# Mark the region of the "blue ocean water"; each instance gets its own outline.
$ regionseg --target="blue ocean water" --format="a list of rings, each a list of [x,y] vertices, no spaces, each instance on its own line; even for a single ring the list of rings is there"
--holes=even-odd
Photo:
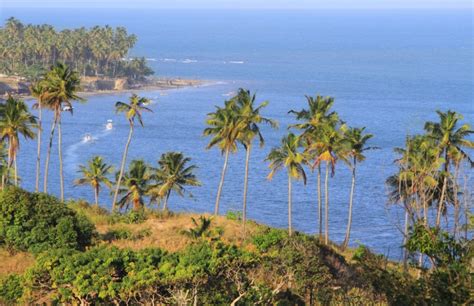
[[[171,150],[183,151],[199,166],[198,175],[203,183],[202,187],[192,189],[193,199],[170,198],[171,209],[201,212],[212,211],[223,158],[217,150],[205,151],[207,139],[202,137],[206,115],[238,88],[244,87],[257,92],[258,99],[271,101],[264,114],[281,122],[279,131],[264,128],[265,148],[253,150],[250,170],[248,213],[250,218],[275,226],[287,227],[287,183],[285,173],[280,173],[270,182],[265,178],[269,171],[265,158],[271,147],[277,145],[294,119],[286,112],[306,106],[304,95],[330,95],[336,97],[335,110],[352,126],[364,126],[375,135],[371,144],[382,149],[367,153],[367,159],[358,169],[352,237],[352,244],[359,242],[393,257],[398,257],[401,237],[398,227],[402,219],[401,212],[387,204],[385,178],[395,171],[393,147],[402,146],[406,135],[420,132],[425,121],[437,119],[434,111],[452,109],[464,114],[466,122],[474,124],[473,87],[473,34],[472,11],[411,10],[383,11],[184,11],[164,10],[10,9],[2,8],[0,14],[2,20],[14,16],[28,23],[48,23],[60,28],[100,25],[124,26],[140,38],[131,55],[145,56],[158,75],[201,79],[214,81],[214,85],[161,92],[139,92],[155,101],[152,106],[154,113],[145,115],[145,128],[137,128],[128,159],[142,158],[154,164],[162,153]],[[87,104],[77,105],[73,117],[66,115],[63,121],[66,197],[93,200],[93,194],[88,187],[72,187],[78,166],[94,155],[102,155],[109,162],[119,165],[128,130],[127,120],[114,114],[114,102],[128,99],[129,94],[89,96]],[[350,177],[348,168],[340,162],[330,183],[330,226],[331,240],[342,241],[346,224]],[[314,234],[317,226],[316,176],[310,173],[308,184],[296,183],[294,187],[294,226],[299,230]],[[243,183],[244,153],[242,149],[231,157],[222,198],[222,212],[241,209]],[[35,142],[22,142],[19,163],[22,185],[31,190],[34,185],[34,159],[36,147]],[[58,193],[57,163],[53,160],[50,179],[53,193]],[[92,143],[80,142],[84,133],[90,133],[97,139]],[[116,125],[112,131],[104,131],[106,119],[113,119]],[[107,204],[111,201],[107,192],[102,192],[101,202]]]

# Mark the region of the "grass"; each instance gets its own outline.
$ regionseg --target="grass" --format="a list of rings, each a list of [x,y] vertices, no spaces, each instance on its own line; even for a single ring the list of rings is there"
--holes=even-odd
[[[131,237],[141,237],[141,239],[118,239],[102,243],[107,243],[122,248],[140,249],[154,247],[160,248],[168,251],[173,252],[183,249],[192,242],[193,239],[183,234],[183,231],[194,227],[191,217],[196,219],[202,215],[194,214],[184,214],[173,214],[165,218],[150,215],[144,222],[137,224],[129,224],[121,222],[114,224],[96,224],[97,230],[102,236],[115,231],[129,232]],[[212,218],[211,229],[219,229],[222,234],[221,238],[224,243],[240,245],[241,247],[245,242],[243,235],[241,222],[229,220],[221,216],[213,216],[207,214],[203,215],[208,218]],[[257,227],[256,223],[247,225],[247,236],[251,235]],[[140,233],[146,233],[146,235],[140,235]]]
[[[16,273],[20,274],[24,272],[31,266],[34,264],[34,258],[31,254],[24,252],[18,252],[14,254],[11,254],[6,250],[0,248],[0,276],[8,275],[9,274]]]
[[[220,239],[223,243],[236,245],[252,251],[257,249],[251,241],[251,236],[268,227],[251,221],[246,223],[246,234],[244,238],[242,222],[238,216],[215,216],[208,214],[179,213],[155,211],[147,211],[142,214],[135,214],[131,213],[119,215],[111,213],[104,209],[92,206],[84,201],[68,202],[69,207],[88,218],[95,224],[98,235],[97,244],[105,244],[122,248],[129,248],[135,250],[147,248],[159,248],[171,252],[175,252],[183,249],[194,240],[183,232],[195,227],[191,218],[198,220],[201,215],[212,220],[209,231],[220,234]],[[11,255],[6,251],[0,248],[0,276],[12,273],[22,273],[34,263],[34,257],[27,253],[21,252]],[[349,263],[353,262],[354,249],[348,248],[343,251],[336,245],[332,243],[324,248],[328,250],[328,260],[332,261],[338,266],[342,258]],[[402,268],[399,264],[390,261],[386,263],[392,268]]]

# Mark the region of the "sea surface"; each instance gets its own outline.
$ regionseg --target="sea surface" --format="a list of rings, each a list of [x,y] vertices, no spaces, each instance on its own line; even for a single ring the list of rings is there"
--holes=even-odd
[[[436,119],[435,109],[451,109],[463,113],[467,123],[474,124],[473,82],[473,11],[410,10],[304,11],[196,11],[161,10],[13,9],[0,8],[1,20],[14,16],[26,23],[48,23],[60,28],[101,25],[124,26],[140,39],[130,55],[146,57],[158,76],[194,78],[213,81],[211,85],[177,90],[138,92],[154,101],[151,107],[155,113],[144,115],[145,128],[136,128],[129,154],[129,160],[142,158],[154,165],[162,153],[172,150],[185,152],[199,168],[197,172],[203,187],[190,189],[193,198],[170,197],[170,209],[182,211],[209,212],[213,209],[223,158],[216,149],[204,150],[208,140],[202,136],[206,116],[241,86],[257,92],[257,101],[270,101],[263,114],[280,122],[280,129],[263,128],[265,146],[252,152],[249,186],[248,213],[250,218],[277,227],[287,227],[287,179],[283,171],[271,181],[267,181],[268,165],[264,160],[271,147],[278,145],[287,128],[294,120],[288,111],[305,107],[305,95],[330,95],[336,98],[334,109],[352,126],[365,126],[374,137],[370,144],[381,149],[368,152],[366,161],[358,166],[351,245],[362,243],[393,258],[400,258],[401,235],[399,229],[402,219],[401,211],[388,204],[385,179],[395,171],[393,147],[402,146],[406,135],[420,132],[425,121]],[[83,164],[94,155],[100,155],[118,167],[128,132],[128,124],[124,117],[114,114],[114,102],[128,100],[129,94],[90,96],[86,104],[77,104],[73,116],[65,113],[63,121],[63,147],[67,198],[82,198],[93,201],[93,193],[89,187],[73,187],[73,180],[78,177],[78,165]],[[330,238],[339,242],[343,240],[346,225],[351,171],[340,161],[334,177],[330,179]],[[309,233],[317,231],[316,174],[308,173],[308,183],[296,182],[294,186],[293,222],[296,229]],[[241,209],[245,152],[241,148],[230,159],[221,202],[221,213]],[[35,142],[22,141],[18,163],[23,186],[34,190]],[[51,192],[59,194],[58,171],[55,143],[50,173]],[[101,193],[101,203],[109,207],[111,200],[107,191]],[[108,118],[114,121],[114,130],[106,131],[104,126]],[[82,138],[88,132],[95,138],[92,143],[83,143]],[[48,134],[52,114],[47,114],[44,137]]]

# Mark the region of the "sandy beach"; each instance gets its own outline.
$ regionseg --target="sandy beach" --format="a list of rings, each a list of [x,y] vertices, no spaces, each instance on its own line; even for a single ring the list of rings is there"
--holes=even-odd
[[[124,78],[117,78],[85,77],[80,79],[81,81],[83,90],[78,93],[80,95],[85,97],[89,96],[125,93],[139,91],[154,91],[174,89],[189,87],[196,87],[212,83],[210,81],[192,79],[172,78],[148,78],[144,81],[140,82],[135,82],[131,84]],[[5,96],[9,94],[18,95],[26,99],[32,98],[30,95],[29,88],[30,82],[19,76],[0,76],[0,95]]]

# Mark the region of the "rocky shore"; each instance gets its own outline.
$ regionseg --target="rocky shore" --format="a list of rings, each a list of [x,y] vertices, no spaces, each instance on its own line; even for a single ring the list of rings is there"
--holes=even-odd
[[[91,95],[100,94],[108,94],[132,91],[137,90],[160,90],[173,89],[185,87],[193,87],[202,85],[208,82],[200,80],[173,78],[147,78],[141,81],[131,81],[126,78],[89,77],[80,78],[83,91],[79,94]],[[11,94],[19,95],[24,97],[28,97],[30,93],[29,88],[30,82],[23,77],[15,76],[0,76],[0,96],[5,96],[10,93]]]

